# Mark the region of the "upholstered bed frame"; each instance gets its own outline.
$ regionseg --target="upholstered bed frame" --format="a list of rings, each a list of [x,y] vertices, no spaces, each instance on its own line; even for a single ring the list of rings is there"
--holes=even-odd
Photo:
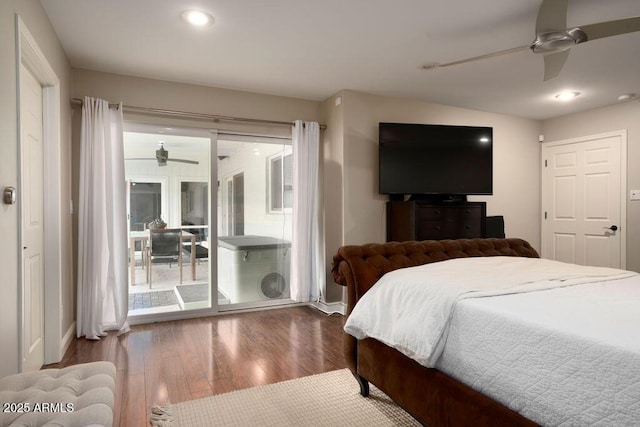
[[[536,424],[502,405],[435,369],[426,368],[399,352],[374,339],[357,340],[346,333],[344,339],[344,351],[348,366],[360,384],[361,394],[367,396],[370,382],[378,387],[420,422],[429,426],[532,426]],[[507,239],[470,239],[412,242],[397,242],[340,247],[333,259],[332,273],[336,282],[347,287],[347,313],[351,312],[356,303],[364,293],[373,286],[382,275],[393,270],[456,258],[476,256],[504,256],[539,257],[538,253],[525,240],[511,238]]]

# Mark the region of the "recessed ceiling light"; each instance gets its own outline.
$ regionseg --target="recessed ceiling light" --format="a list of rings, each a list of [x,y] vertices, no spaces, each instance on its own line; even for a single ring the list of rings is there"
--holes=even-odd
[[[579,96],[581,92],[564,91],[566,92],[562,92],[555,95],[555,98],[561,101],[568,101],[573,99]]]
[[[213,17],[209,14],[205,12],[197,10],[185,10],[181,15],[184,20],[188,23],[194,26],[202,27],[208,25],[213,22]]]
[[[630,100],[636,98],[637,95],[633,93],[629,93],[627,94],[623,94],[619,96],[618,96],[617,100],[621,102]]]

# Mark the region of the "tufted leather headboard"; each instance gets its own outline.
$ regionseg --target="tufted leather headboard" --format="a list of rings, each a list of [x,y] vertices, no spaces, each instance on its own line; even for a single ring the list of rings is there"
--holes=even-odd
[[[387,272],[401,268],[416,266],[449,259],[476,256],[514,256],[539,258],[538,254],[529,243],[522,239],[512,238],[502,239],[492,238],[480,239],[436,240],[400,242],[344,246],[339,248],[333,258],[332,271],[335,282],[348,288],[347,313],[350,313],[358,299],[379,280]]]

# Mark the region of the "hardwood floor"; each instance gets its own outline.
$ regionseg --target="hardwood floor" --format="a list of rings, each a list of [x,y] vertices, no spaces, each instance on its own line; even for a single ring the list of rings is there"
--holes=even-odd
[[[147,426],[151,406],[155,403],[174,403],[334,370],[346,367],[342,350],[342,336],[343,316],[336,314],[328,316],[311,307],[294,307],[246,313],[230,314],[197,319],[133,326],[131,332],[118,338],[113,332],[99,342],[76,338],[61,362],[47,367],[63,367],[80,363],[104,360],[112,361],[117,366],[116,397],[114,412],[114,427]]]

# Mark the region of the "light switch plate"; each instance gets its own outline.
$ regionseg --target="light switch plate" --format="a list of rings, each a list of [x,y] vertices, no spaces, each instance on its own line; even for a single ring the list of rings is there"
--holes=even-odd
[[[630,190],[630,200],[640,200],[640,190]]]

